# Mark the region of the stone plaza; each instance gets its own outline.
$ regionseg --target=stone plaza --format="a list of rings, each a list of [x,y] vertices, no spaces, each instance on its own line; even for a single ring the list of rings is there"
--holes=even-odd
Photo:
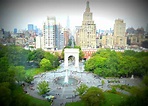
[[[109,80],[113,80],[111,79],[105,79],[101,77],[94,75],[96,74],[86,72],[84,71],[84,67],[83,62],[80,62],[79,65],[81,67],[78,73],[78,70],[77,72],[75,66],[72,64],[69,65],[68,75],[69,77],[71,76],[77,79],[78,80],[78,84],[76,85],[62,85],[56,84],[54,80],[58,77],[65,76],[66,72],[64,69],[64,63],[61,64],[59,68],[59,69],[53,71],[47,72],[45,72],[41,74],[34,76],[34,80],[32,81],[33,85],[28,85],[30,86],[25,87],[25,89],[28,93],[30,95],[36,98],[42,99],[45,100],[42,96],[38,94],[37,84],[42,81],[46,81],[49,83],[50,91],[49,93],[57,98],[53,100],[52,106],[59,106],[63,105],[63,106],[68,102],[72,102],[79,101],[80,99],[78,95],[74,92],[78,86],[80,86],[82,83],[87,85],[89,87],[93,86],[101,88],[103,91],[111,89],[109,85],[112,85],[108,83]],[[136,78],[118,78],[116,79],[120,81],[120,83],[115,83],[118,84],[124,85],[125,84],[131,86],[138,86],[141,81],[140,79]],[[130,94],[128,93],[129,92],[123,91],[117,90],[125,94]],[[105,84],[102,86],[101,80],[104,80]]]

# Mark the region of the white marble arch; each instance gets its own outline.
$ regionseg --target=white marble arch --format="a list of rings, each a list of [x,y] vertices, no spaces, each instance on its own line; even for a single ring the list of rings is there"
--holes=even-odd
[[[74,56],[75,58],[75,67],[77,72],[78,70],[76,69],[79,69],[79,49],[75,48],[65,48],[64,51],[64,69],[67,70],[68,68],[68,57],[70,56]]]

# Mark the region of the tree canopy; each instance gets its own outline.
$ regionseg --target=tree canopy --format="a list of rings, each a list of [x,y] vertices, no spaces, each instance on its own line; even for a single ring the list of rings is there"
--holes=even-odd
[[[112,51],[109,49],[103,49],[99,50],[94,54],[93,55],[87,62],[86,60],[85,67],[85,71],[93,72],[94,73],[99,75],[100,76],[106,77],[109,76],[109,77],[114,76],[118,77],[121,76],[126,76],[128,77],[132,75],[138,76],[142,77],[141,76],[148,74],[147,72],[148,68],[148,53],[146,52],[137,52],[129,50],[125,50],[125,52],[118,52]]]
[[[86,106],[97,106],[101,105],[104,101],[105,100],[104,95],[101,89],[100,89],[96,87],[92,87],[88,88],[88,89],[85,94],[81,96],[82,101],[84,102]]]

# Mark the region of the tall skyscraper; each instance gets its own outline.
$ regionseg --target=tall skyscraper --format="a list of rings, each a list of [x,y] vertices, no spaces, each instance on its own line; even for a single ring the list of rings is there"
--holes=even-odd
[[[55,44],[56,30],[56,18],[54,17],[47,17],[46,23],[45,21],[43,27],[43,31],[44,45],[44,49],[47,50],[54,50],[55,48]]]
[[[114,39],[113,43],[114,47],[120,47],[118,48],[125,47],[127,43],[127,37],[125,36],[126,30],[126,23],[123,23],[125,22],[121,19],[117,19],[115,20],[114,29],[114,33],[113,38],[114,36],[113,40]]]
[[[95,25],[93,20],[92,19],[92,12],[90,12],[89,1],[87,1],[86,6],[86,7],[85,11],[83,15],[83,19],[81,28],[77,31],[76,36],[76,40],[77,40],[76,42],[79,47],[80,45],[80,47],[85,49],[86,48],[96,48],[96,25]]]
[[[56,49],[60,50],[64,48],[64,35],[62,30],[62,26],[59,24],[60,25],[56,25],[56,37],[55,41]]]

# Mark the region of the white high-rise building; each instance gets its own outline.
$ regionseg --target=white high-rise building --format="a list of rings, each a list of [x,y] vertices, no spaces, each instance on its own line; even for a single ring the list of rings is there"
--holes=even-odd
[[[43,31],[44,45],[44,49],[47,50],[54,50],[55,48],[55,43],[56,29],[56,18],[54,17],[47,17],[46,23],[45,21],[43,27]]]

